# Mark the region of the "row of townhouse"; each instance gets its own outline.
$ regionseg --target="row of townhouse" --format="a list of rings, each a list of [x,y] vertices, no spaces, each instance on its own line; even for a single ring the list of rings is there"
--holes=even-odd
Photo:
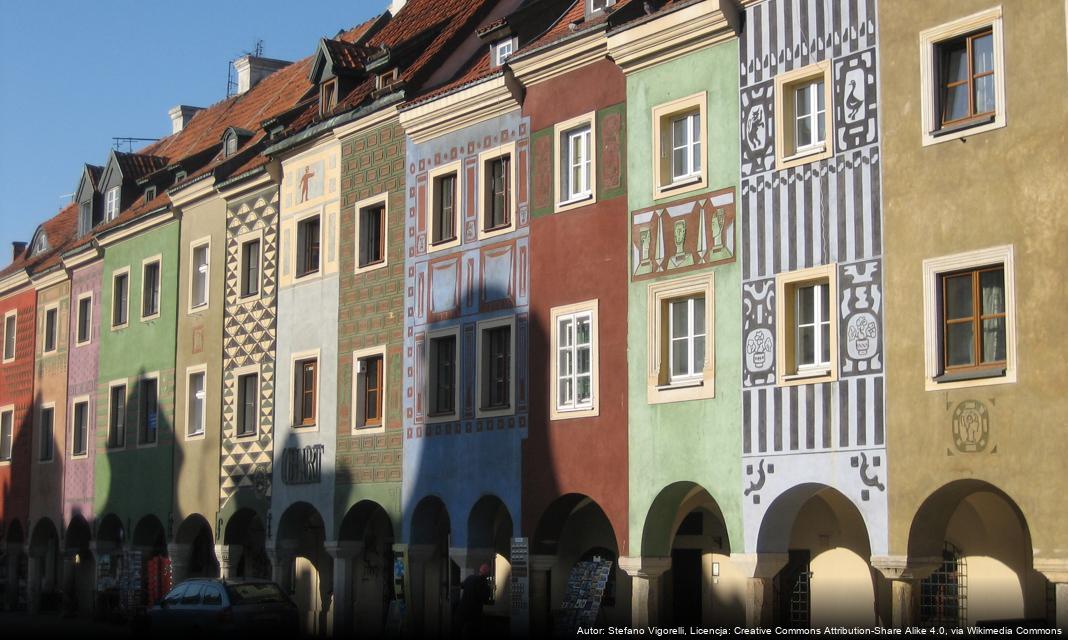
[[[860,0],[395,0],[386,13],[320,42],[312,56],[295,63],[250,57],[238,61],[239,94],[206,109],[172,109],[173,134],[136,153],[111,152],[104,167],[86,165],[73,203],[43,225],[0,274],[0,588],[4,608],[133,611],[155,600],[186,576],[271,577],[295,596],[308,632],[445,634],[455,623],[460,581],[487,563],[494,582],[489,624],[519,634],[570,631],[584,620],[619,625],[961,625],[1000,618],[1068,624],[1068,520],[1061,499],[1065,360],[1057,338],[1068,314],[1057,293],[1068,230],[1056,203],[1068,193],[1060,162],[1068,113],[1068,7],[1058,0],[997,4],[976,0],[918,4]],[[580,578],[608,561],[611,568],[598,584]]]

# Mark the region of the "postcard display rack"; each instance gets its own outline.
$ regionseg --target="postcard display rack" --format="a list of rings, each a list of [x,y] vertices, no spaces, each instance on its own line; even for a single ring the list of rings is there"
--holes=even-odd
[[[591,560],[578,562],[570,573],[564,597],[562,609],[558,611],[555,618],[556,636],[575,636],[580,627],[591,627],[596,624],[613,566],[613,562],[596,557]]]

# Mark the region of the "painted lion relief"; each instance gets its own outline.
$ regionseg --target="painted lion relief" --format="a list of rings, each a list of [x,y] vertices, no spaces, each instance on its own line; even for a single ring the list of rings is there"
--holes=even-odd
[[[839,341],[846,347],[842,359],[842,375],[856,375],[882,372],[881,335],[881,271],[879,262],[871,261],[844,266],[841,271],[840,304],[841,326],[839,332]]]
[[[637,211],[632,214],[631,248],[632,252],[632,280],[636,281],[670,273],[681,272],[734,260],[736,251],[734,235],[735,209],[734,189],[730,188],[680,201]]]
[[[743,90],[741,94],[742,126],[741,152],[742,156],[741,176],[748,176],[774,169],[774,130],[773,83],[769,82]]]

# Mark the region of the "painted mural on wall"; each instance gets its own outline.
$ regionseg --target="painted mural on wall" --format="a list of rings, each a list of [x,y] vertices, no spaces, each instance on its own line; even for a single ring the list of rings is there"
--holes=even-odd
[[[881,203],[881,154],[879,150],[875,3],[864,0],[771,0],[747,8],[745,32],[741,36],[741,184],[739,192],[742,244],[743,462],[747,544],[753,544],[765,510],[778,494],[799,483],[816,481],[835,486],[857,503],[868,524],[885,522],[885,453]],[[836,264],[837,298],[831,308],[838,321],[837,381],[777,387],[776,339],[783,333],[776,315],[776,275],[829,264]],[[780,74],[821,62],[828,61],[831,69],[833,126],[827,134],[834,155],[781,171],[776,168],[775,77]],[[873,551],[885,545],[885,531],[872,531]],[[817,455],[800,465],[787,454]]]
[[[632,212],[631,243],[632,281],[656,277],[668,273],[679,273],[716,264],[733,261],[736,254],[734,226],[735,220],[735,206],[734,189],[730,188],[666,204],[658,205]]]
[[[224,338],[223,415],[220,475],[220,505],[224,505],[238,489],[251,489],[259,499],[271,497],[275,377],[275,361],[278,237],[277,227],[278,205],[278,190],[272,187],[229,205],[227,211],[227,223]],[[258,365],[260,392],[258,429],[254,437],[237,437],[237,369]],[[261,260],[259,296],[240,299],[240,266],[243,235],[260,232]]]

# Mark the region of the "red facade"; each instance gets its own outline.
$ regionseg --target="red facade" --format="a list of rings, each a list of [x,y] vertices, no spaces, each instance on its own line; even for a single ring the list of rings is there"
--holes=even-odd
[[[0,299],[0,320],[12,311],[17,312],[15,355],[14,360],[0,364],[0,413],[13,407],[12,449],[10,462],[0,463],[0,517],[6,542],[17,542],[10,537],[14,532],[16,538],[20,532],[24,540],[28,538],[27,522],[30,497],[30,467],[32,452],[32,418],[36,315],[36,289],[28,287]]]

